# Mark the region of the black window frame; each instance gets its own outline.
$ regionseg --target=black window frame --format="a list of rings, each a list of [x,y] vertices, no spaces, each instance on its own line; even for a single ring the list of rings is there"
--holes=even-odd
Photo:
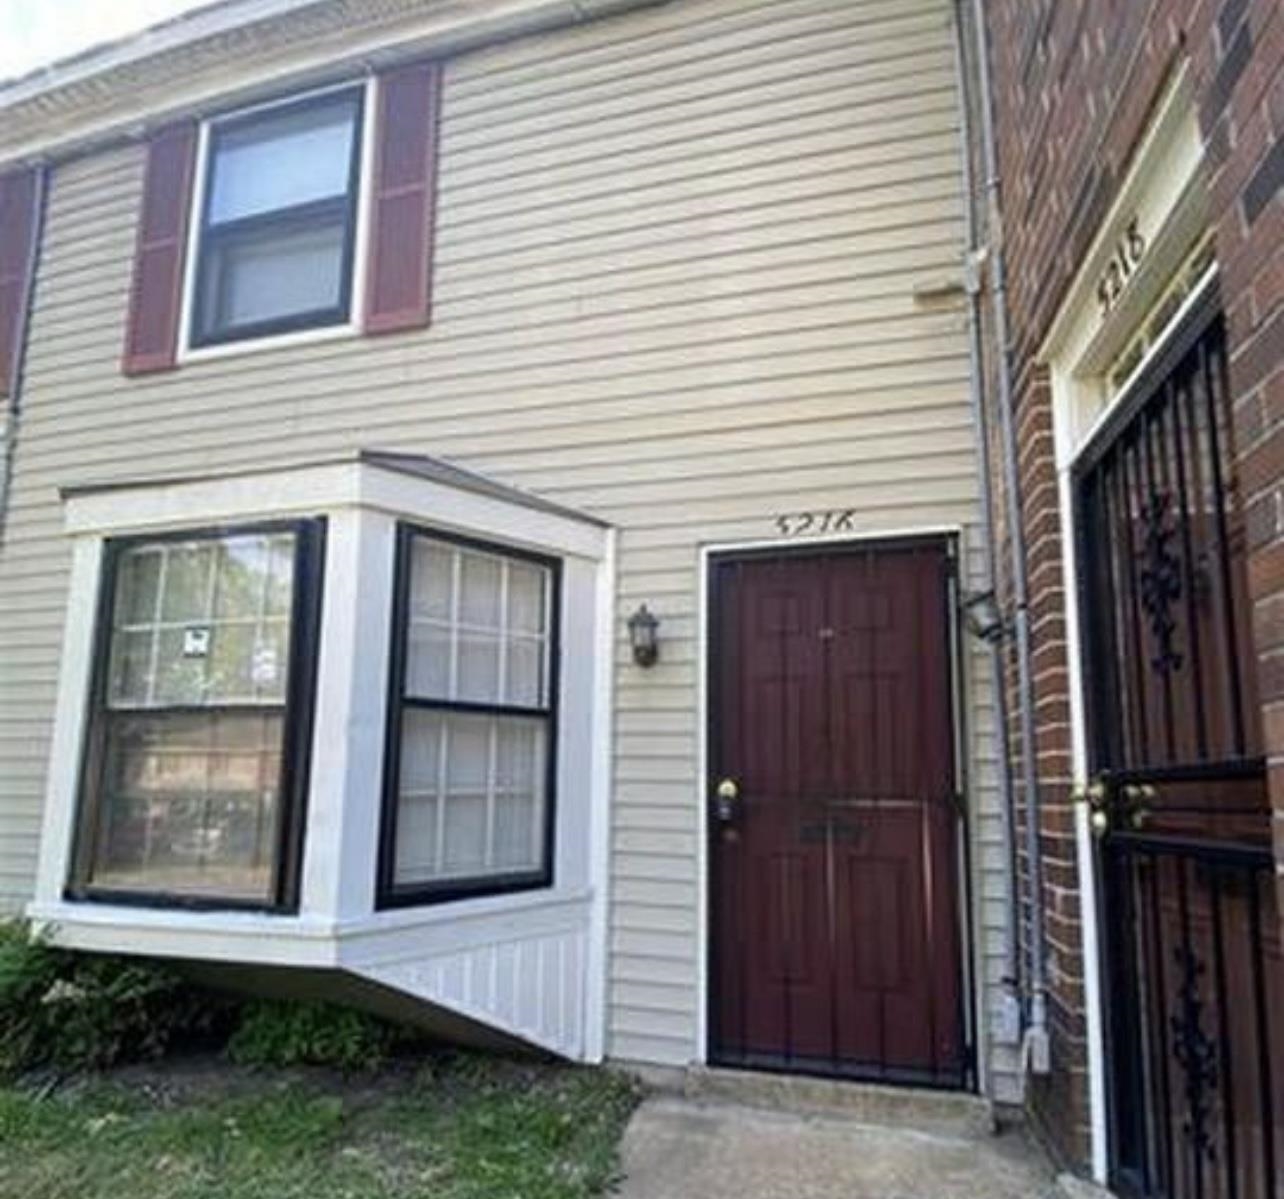
[[[86,720],[81,753],[69,875],[63,894],[65,901],[199,911],[245,911],[294,916],[299,909],[322,609],[327,519],[319,516],[303,519],[259,521],[158,531],[104,539],[95,610],[95,626]],[[124,552],[139,545],[283,532],[295,535],[295,550],[288,671],[282,717],[281,770],[279,789],[281,812],[277,834],[270,901],[160,889],[115,888],[91,882],[102,797],[108,719],[108,702],[112,624],[119,563]],[[200,714],[260,706],[258,705],[174,705],[148,710],[155,713]]]
[[[560,712],[563,564],[561,559],[499,542],[470,537],[411,522],[398,521],[394,561],[384,765],[376,883],[376,910],[428,906],[447,902],[552,888],[556,876],[557,778],[560,753]],[[547,723],[544,819],[541,865],[538,870],[500,875],[487,875],[397,886],[395,881],[397,820],[399,808],[401,748],[405,709],[544,719]],[[409,636],[409,609],[413,543],[417,537],[533,564],[551,572],[548,630],[547,707],[432,699],[406,696],[405,683]]]
[[[193,349],[237,343],[318,328],[346,325],[351,320],[355,278],[357,229],[360,207],[365,127],[366,83],[356,82],[293,98],[258,106],[251,111],[208,118],[202,165],[200,213],[195,245],[187,346]],[[238,218],[212,226],[209,217],[213,193],[211,183],[221,139],[230,131],[242,129],[259,121],[330,104],[347,93],[354,100],[353,129],[346,195],[331,197]],[[257,230],[293,231],[341,214],[344,218],[344,241],[341,255],[339,299],[338,303],[275,318],[222,328],[206,329],[206,287],[211,248],[226,240]]]

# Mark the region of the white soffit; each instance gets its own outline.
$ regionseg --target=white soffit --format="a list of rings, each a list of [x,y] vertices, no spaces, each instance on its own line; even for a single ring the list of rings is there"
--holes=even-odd
[[[105,142],[136,137],[151,125],[251,100],[280,90],[365,71],[411,57],[448,53],[661,3],[669,0],[226,0],[0,85],[0,166],[66,157]]]

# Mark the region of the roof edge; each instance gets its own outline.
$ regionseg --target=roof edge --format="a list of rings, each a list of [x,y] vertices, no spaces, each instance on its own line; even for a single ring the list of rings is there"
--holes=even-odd
[[[136,137],[159,122],[207,114],[229,104],[264,96],[281,87],[320,81],[346,71],[368,71],[414,57],[451,54],[633,10],[664,5],[667,0],[345,0],[222,0],[0,85],[0,168],[69,157],[102,145]],[[211,65],[226,62],[226,72],[215,71]]]
[[[442,459],[415,453],[363,448],[323,457],[264,467],[245,467],[191,474],[82,482],[60,486],[57,493],[64,502],[95,495],[183,486],[223,480],[308,471],[328,467],[360,465],[407,476],[605,529],[612,527],[608,521]]]

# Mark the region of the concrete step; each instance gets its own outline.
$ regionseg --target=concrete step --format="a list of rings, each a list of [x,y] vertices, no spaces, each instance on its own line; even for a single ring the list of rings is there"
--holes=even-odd
[[[998,1129],[993,1107],[989,1100],[965,1093],[834,1080],[804,1076],[707,1067],[692,1067],[681,1074],[680,1093],[696,1101],[728,1103],[781,1112],[837,1117],[859,1124],[919,1131],[968,1138],[991,1135]]]
[[[622,1143],[623,1182],[618,1199],[1067,1199],[1056,1191],[1052,1172],[1039,1151],[1017,1130],[987,1137],[942,1135],[856,1123],[836,1116],[775,1111],[713,1099],[690,1100],[671,1094],[648,1097],[634,1116]]]

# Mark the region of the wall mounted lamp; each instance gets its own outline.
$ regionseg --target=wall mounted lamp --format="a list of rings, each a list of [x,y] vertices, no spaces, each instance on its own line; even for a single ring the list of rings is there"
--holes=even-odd
[[[965,619],[970,633],[981,640],[994,641],[1000,638],[1005,631],[1006,625],[993,591],[988,591],[970,593],[964,597],[962,606]]]
[[[642,667],[651,667],[659,658],[658,640],[657,636],[659,621],[648,609],[644,602],[630,617],[627,623],[633,658],[636,664]]]

